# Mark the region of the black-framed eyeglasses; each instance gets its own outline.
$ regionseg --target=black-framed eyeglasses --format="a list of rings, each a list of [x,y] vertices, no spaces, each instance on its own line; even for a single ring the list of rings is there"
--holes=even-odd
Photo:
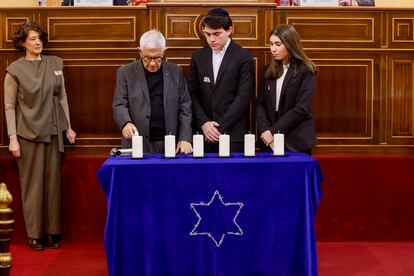
[[[153,61],[158,64],[159,63],[162,61],[163,57],[154,57],[142,56],[142,60],[146,63],[151,63],[151,61]]]

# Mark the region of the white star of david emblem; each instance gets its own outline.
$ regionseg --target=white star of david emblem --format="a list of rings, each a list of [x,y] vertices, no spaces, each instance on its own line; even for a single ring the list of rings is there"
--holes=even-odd
[[[239,202],[225,202],[217,189],[208,203],[203,202],[190,204],[191,209],[194,210],[198,220],[190,234],[191,235],[205,235],[209,237],[213,240],[217,247],[221,245],[224,239],[225,235],[243,235],[243,231],[236,221],[242,207],[243,207],[243,203]]]

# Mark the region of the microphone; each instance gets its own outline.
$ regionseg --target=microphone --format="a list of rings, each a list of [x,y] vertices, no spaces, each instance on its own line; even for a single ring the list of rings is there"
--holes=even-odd
[[[126,149],[121,149],[113,148],[110,153],[113,156],[131,155],[132,155],[132,148]]]

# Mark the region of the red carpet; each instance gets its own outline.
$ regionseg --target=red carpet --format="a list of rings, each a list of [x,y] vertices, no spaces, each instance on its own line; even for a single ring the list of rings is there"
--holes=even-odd
[[[410,276],[414,275],[414,243],[374,243],[318,242],[319,276],[391,276],[395,275],[404,276]],[[68,276],[79,275],[92,276],[107,275],[104,251],[103,245],[98,243],[83,243],[73,244],[64,244],[61,250],[46,250],[42,252],[36,252],[30,251],[25,244],[13,245],[11,249],[13,260],[13,267],[11,271],[11,275],[18,276],[22,275],[38,276],[51,275]]]
[[[41,276],[62,276],[85,275],[92,276],[107,275],[107,271],[104,248],[103,244],[95,243],[80,243],[76,244],[73,243],[69,244],[62,244],[62,248],[58,250],[45,249],[44,251],[32,251],[24,244],[11,245],[12,263],[13,266],[10,274],[13,276]]]
[[[319,276],[346,276],[350,275],[361,276],[392,276],[396,275],[403,276],[410,276],[414,275],[414,243],[388,243],[384,242],[372,243],[353,243],[339,242],[335,243],[327,242],[319,242],[318,245]]]

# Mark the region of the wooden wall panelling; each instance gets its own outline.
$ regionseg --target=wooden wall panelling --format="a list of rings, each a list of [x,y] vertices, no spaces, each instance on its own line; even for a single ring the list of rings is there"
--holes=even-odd
[[[115,48],[120,50],[125,49],[132,49],[137,47],[140,35],[144,32],[148,30],[148,14],[147,10],[142,8],[130,9],[100,9],[85,8],[81,9],[74,9],[70,14],[59,8],[51,14],[46,14],[44,19],[49,33],[49,40],[48,47],[65,49],[69,48],[98,48],[102,49]]]
[[[68,92],[69,101],[71,105],[71,109],[74,115],[71,123],[75,126],[87,137],[111,136],[117,131],[112,119],[112,100],[116,77],[116,69],[125,64],[133,61],[133,58],[113,58],[109,56],[105,57],[103,56],[99,58],[86,57],[73,59],[69,58],[64,60],[65,66],[65,78],[69,80],[66,84]],[[93,71],[93,75],[89,73]]]
[[[2,13],[1,23],[2,22],[1,32],[2,34],[1,48],[6,49],[14,49],[13,45],[12,40],[13,35],[19,24],[23,22],[31,20],[40,23],[40,14],[34,11],[29,12],[25,11],[10,11]]]
[[[103,42],[107,43],[118,42],[136,42],[136,20],[135,16],[128,16],[118,17],[114,16],[108,17],[82,16],[76,17],[57,17],[49,17],[48,19],[49,43],[56,43],[60,42],[69,43],[74,43],[85,42],[96,43]]]
[[[375,110],[374,101],[375,97],[373,84],[375,59],[363,56],[350,58],[345,55],[336,53],[338,54],[332,54],[330,58],[326,57],[322,58],[312,58],[318,68],[316,91],[313,104],[313,114],[320,144],[375,144],[378,140],[378,128],[374,126]]]
[[[414,76],[414,55],[410,54],[405,57],[396,57],[391,60],[392,64],[391,68],[392,72],[392,86],[389,97],[389,113],[390,123],[389,144],[405,144],[414,145]]]
[[[168,47],[181,47],[179,48],[194,47],[198,48],[206,44],[200,26],[202,19],[209,10],[218,5],[199,5],[201,6],[188,5],[168,4],[160,5],[156,3],[149,3],[148,6],[150,10],[151,28],[158,28],[165,34],[167,41]],[[245,47],[252,47],[263,46],[267,40],[266,36],[270,31],[269,21],[272,21],[274,4],[269,3],[261,5],[223,5],[229,12],[233,20],[233,39]]]
[[[140,6],[132,9],[98,8],[60,8],[4,10],[2,19],[5,36],[5,48],[14,49],[11,40],[13,31],[20,22],[30,20],[34,21],[42,25],[49,34],[47,48],[61,48],[65,49],[74,48],[100,48],[104,49],[109,48],[135,48],[137,44],[137,38],[149,28],[148,19],[148,11]]]
[[[389,17],[389,38],[391,47],[397,49],[406,49],[410,51],[414,48],[414,17],[413,12],[406,12],[401,11],[397,12],[390,12]]]
[[[287,10],[282,18],[284,23],[290,24],[294,26],[300,34],[303,45],[307,48],[376,48],[380,46],[381,42],[381,36],[380,23],[381,17],[379,13],[365,11],[362,9],[351,12],[347,10],[323,8],[315,9],[317,8],[308,9],[304,8],[299,11],[293,10]]]
[[[387,102],[388,94],[388,86],[390,82],[387,76],[387,72],[389,71],[389,55],[380,55],[380,62],[378,72],[379,70],[379,79],[374,78],[375,83],[378,85],[379,95],[379,109],[378,113],[379,113],[377,117],[379,121],[379,145],[386,145],[388,140],[387,137],[388,130],[389,128],[387,124],[388,112]]]
[[[166,38],[168,47],[180,47],[180,49],[201,47],[202,43],[200,33],[198,29],[202,16],[203,10],[204,9],[195,7],[191,9],[187,7],[170,7],[166,9],[157,6],[150,9],[150,16],[151,20],[150,27],[158,29],[163,33]]]

